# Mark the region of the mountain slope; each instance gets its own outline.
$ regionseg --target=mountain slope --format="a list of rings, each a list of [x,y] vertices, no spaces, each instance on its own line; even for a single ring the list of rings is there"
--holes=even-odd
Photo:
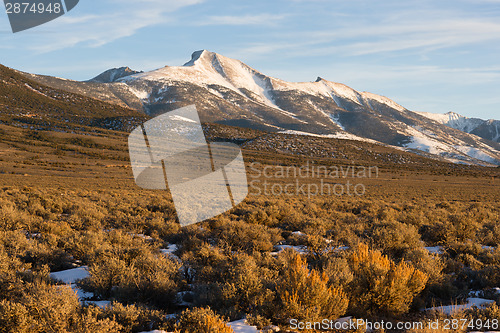
[[[139,73],[143,73],[142,72],[136,71],[133,70],[128,67],[122,67],[118,68],[114,68],[106,71],[97,76],[87,82],[106,83],[116,82],[119,79],[128,76]]]
[[[147,118],[145,115],[131,109],[108,104],[98,100],[71,93],[41,84],[30,79],[16,71],[0,65],[0,114],[2,122],[19,124],[23,127],[59,129],[65,129],[79,127],[88,127],[118,130],[129,130]]]
[[[107,103],[116,105],[123,108],[129,108],[143,112],[143,107],[142,102],[135,96],[125,84],[113,83],[104,83],[94,82],[91,80],[84,82],[69,80],[55,77],[19,72],[18,73],[37,83],[57,89],[103,101]]]
[[[477,118],[468,118],[453,112],[449,112],[444,114],[437,114],[425,112],[417,112],[420,114],[437,122],[462,131],[473,134],[492,141],[500,142],[500,121],[491,119],[489,120],[485,120]]]
[[[454,162],[469,163],[487,163],[500,164],[500,146],[496,143],[429,120],[420,114],[410,111],[386,97],[366,92],[359,92],[342,84],[319,78],[314,82],[292,83],[268,76],[237,60],[204,50],[193,53],[191,60],[183,66],[173,67],[168,66],[149,72],[124,76],[111,83],[95,84],[89,87],[87,83],[57,81],[59,87],[69,86],[72,91],[108,101],[132,106],[153,116],[195,103],[203,121],[271,131],[292,131],[332,137],[371,140],[408,149],[438,155]],[[44,82],[50,84],[46,78]]]

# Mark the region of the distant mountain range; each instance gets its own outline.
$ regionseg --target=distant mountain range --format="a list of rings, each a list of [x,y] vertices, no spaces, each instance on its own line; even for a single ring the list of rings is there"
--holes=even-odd
[[[320,78],[313,82],[292,83],[268,76],[237,60],[204,50],[193,53],[191,60],[183,66],[175,67],[168,66],[149,72],[138,72],[126,67],[109,70],[86,82],[81,82],[24,73],[26,77],[48,86],[141,111],[153,116],[195,103],[203,121],[276,132],[285,132],[293,134],[323,136],[376,142],[423,154],[432,154],[439,158],[458,163],[493,165],[500,165],[499,121],[487,121],[452,115],[436,115],[411,111],[386,97],[366,92],[359,92],[345,85]]]
[[[483,138],[497,142],[500,142],[500,121],[491,119],[489,120],[485,120],[477,118],[469,118],[453,112],[449,112],[445,114],[436,114],[424,112],[417,112],[420,114],[437,122],[462,131],[473,134]]]

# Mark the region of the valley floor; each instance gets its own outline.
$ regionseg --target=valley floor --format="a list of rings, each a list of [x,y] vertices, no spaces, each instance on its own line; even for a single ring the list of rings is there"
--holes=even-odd
[[[166,191],[143,190],[135,185],[127,156],[126,135],[120,132],[92,135],[46,132],[37,137],[29,130],[0,125],[0,327],[6,332],[91,332],[147,332],[157,330],[185,332],[201,332],[206,329],[231,333],[225,322],[237,333],[255,332],[260,328],[290,330],[290,319],[313,321],[351,317],[373,320],[424,322],[463,319],[474,324],[453,331],[495,331],[500,317],[500,186],[500,169],[460,166],[434,161],[346,140],[325,141],[321,151],[270,150],[273,139],[263,142],[247,137],[242,138],[249,180],[254,185],[245,201],[229,212],[198,224],[180,228],[170,194]],[[363,195],[323,195],[314,191],[326,185],[346,189],[347,183],[364,185]],[[352,174],[328,175],[336,168],[378,168],[371,176]],[[272,193],[298,181],[309,192]],[[277,173],[284,167],[297,171],[306,164],[309,172],[300,176]],[[312,166],[323,166],[318,174],[311,174]],[[409,332],[428,332],[424,330],[405,330]]]

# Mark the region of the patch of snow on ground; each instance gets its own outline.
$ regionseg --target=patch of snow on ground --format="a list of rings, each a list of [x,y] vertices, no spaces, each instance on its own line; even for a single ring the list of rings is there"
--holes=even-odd
[[[252,326],[248,325],[245,319],[241,319],[243,320],[240,320],[228,323],[228,325],[232,328],[235,333],[257,333],[259,332],[256,326]]]
[[[454,148],[470,157],[486,162],[490,163],[494,163],[498,161],[493,157],[483,151],[473,147],[465,146],[454,146]]]
[[[71,288],[76,292],[77,296],[80,301],[94,297],[94,294],[91,292],[86,292],[79,288],[74,284],[70,284]]]
[[[278,110],[277,111],[286,116],[294,119],[302,123],[307,124],[308,124],[308,122],[300,119],[293,114],[293,113],[277,108],[274,108]]]
[[[154,239],[150,236],[149,236],[142,234],[138,234],[130,233],[128,234],[132,236],[132,237],[136,237],[146,240],[151,241]]]
[[[297,252],[301,254],[306,254],[307,252],[307,247],[305,246],[301,246],[283,245],[278,245],[274,247],[276,247],[278,251],[272,252],[269,254],[273,255],[277,255],[281,252],[288,248],[292,249]]]
[[[158,90],[158,94],[162,94],[168,91],[170,87],[168,85],[164,85],[163,87]]]
[[[279,131],[278,133],[284,134],[299,135],[317,137],[325,138],[350,140],[367,142],[372,143],[380,144],[379,142],[374,140],[361,137],[355,135],[347,132],[341,132],[333,134],[321,135],[307,132],[292,130],[285,130],[283,131]]]
[[[277,132],[281,134],[299,135],[307,136],[318,137],[322,137],[322,136],[317,134],[305,132],[293,130],[286,130],[282,131]]]
[[[92,301],[84,300],[83,302],[87,304],[92,304],[102,309],[103,309],[110,306],[111,305],[111,301]]]
[[[469,309],[475,306],[479,308],[480,307],[485,307],[491,304],[496,303],[494,302],[496,301],[479,298],[474,297],[470,298],[467,298],[467,304],[452,305],[444,306],[440,306],[424,309],[424,311],[429,311],[433,310],[442,312],[448,315],[451,315],[456,312],[461,311],[468,309]]]
[[[88,272],[88,267],[86,266],[82,266],[82,267],[66,270],[58,272],[50,273],[50,276],[52,279],[60,281],[66,284],[72,284],[76,283],[77,280],[84,279],[90,276]]]
[[[356,135],[346,132],[340,132],[333,134],[325,135],[321,136],[327,138],[340,139],[351,140],[360,141],[379,144],[380,143],[376,141],[371,139],[360,137]]]
[[[160,249],[160,251],[162,254],[171,256],[176,257],[174,253],[176,250],[177,252],[178,246],[175,244],[170,244],[164,249]]]
[[[468,296],[475,297],[479,297],[484,294],[492,294],[490,293],[496,294],[500,294],[500,288],[498,287],[494,287],[496,288],[492,288],[484,290],[478,290],[474,291],[474,290],[469,292]]]
[[[111,304],[111,302],[106,300],[100,301],[90,301],[87,299],[94,297],[94,294],[90,292],[86,292],[79,288],[75,283],[79,280],[84,279],[90,276],[87,265],[81,267],[67,270],[56,272],[50,273],[50,277],[55,280],[60,281],[70,286],[71,288],[76,294],[78,298],[81,303],[93,304],[101,308],[105,308]]]
[[[436,254],[443,254],[443,247],[441,246],[436,246],[432,247],[425,247],[425,249],[431,253]]]

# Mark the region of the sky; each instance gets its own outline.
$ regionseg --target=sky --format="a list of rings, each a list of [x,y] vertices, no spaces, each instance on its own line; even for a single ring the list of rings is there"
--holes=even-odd
[[[440,113],[452,111],[466,116],[487,119],[500,119],[500,0],[259,0],[80,0],[79,4],[66,15],[39,27],[13,34],[5,11],[0,10],[0,64],[24,71],[78,80],[89,79],[110,68],[128,66],[135,70],[151,70],[165,66],[178,66],[188,61],[193,51],[205,49],[240,60],[265,74],[289,81],[314,81],[319,76],[331,81],[343,83],[359,91],[367,91],[389,97],[410,110]]]

